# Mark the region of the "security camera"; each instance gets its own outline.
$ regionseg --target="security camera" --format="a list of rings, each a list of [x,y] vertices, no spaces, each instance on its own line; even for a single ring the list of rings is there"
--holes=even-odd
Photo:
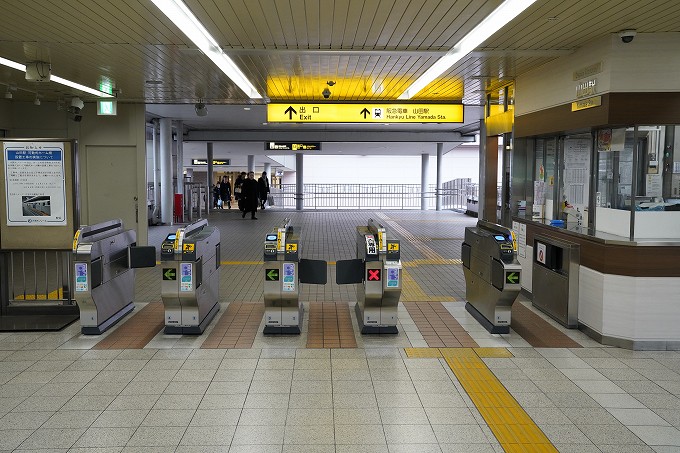
[[[619,36],[622,42],[625,43],[629,43],[633,41],[637,33],[636,30],[632,29],[629,29],[619,32]]]
[[[325,88],[322,92],[323,97],[326,99],[328,99],[331,95],[331,91],[327,88]]]
[[[73,97],[71,100],[71,107],[81,110],[84,108],[84,102],[78,97]]]
[[[195,111],[197,116],[202,117],[207,116],[208,112],[207,107],[204,103],[200,102],[195,104]]]

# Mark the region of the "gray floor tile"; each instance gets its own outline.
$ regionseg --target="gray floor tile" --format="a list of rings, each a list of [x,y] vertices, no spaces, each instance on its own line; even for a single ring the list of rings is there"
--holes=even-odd
[[[21,430],[15,429],[9,429],[7,430],[3,430],[0,434],[0,451],[12,451],[15,449],[30,436],[35,432],[31,429],[25,429]]]
[[[461,443],[465,444],[470,443],[485,443],[489,442],[479,426],[480,425],[431,425],[437,439],[440,444],[454,444]]]
[[[11,412],[4,415],[0,421],[0,436],[2,435],[1,431],[10,430],[33,430],[37,429],[55,413],[51,411],[45,411],[41,412]]]
[[[334,410],[334,415],[335,425],[346,424],[358,425],[359,424],[380,424],[381,420],[379,411],[377,407],[369,408],[336,408]]]
[[[102,412],[98,410],[80,410],[76,411],[61,411],[54,413],[41,427],[55,429],[66,429],[85,428],[90,427],[101,414]],[[35,413],[26,413],[29,414],[37,414]]]
[[[388,444],[388,449],[389,453],[441,453],[441,449],[438,444]]]
[[[334,421],[334,413],[332,408],[321,408],[317,409],[303,408],[290,408],[288,410],[287,417],[285,421],[285,425],[333,425]]]
[[[267,429],[262,429],[262,426],[249,425],[238,425],[233,438],[232,445],[282,445],[284,440],[284,426],[272,426]]]
[[[216,394],[204,397],[199,404],[198,409],[221,409],[242,408],[246,399],[246,394]]]
[[[608,411],[622,423],[622,424],[627,425],[669,426],[669,423],[667,422],[652,410],[648,409],[629,409],[621,408],[623,409],[612,408]]]
[[[97,428],[93,427],[88,429],[77,441],[74,446],[80,448],[90,448],[113,447],[119,446],[124,447],[130,439],[135,431],[135,428]]]
[[[307,408],[311,409],[316,408],[334,408],[334,399],[332,394],[326,393],[319,393],[317,394],[290,394],[289,407],[297,409]]]
[[[386,444],[385,437],[382,425],[370,425],[366,424],[352,425],[339,425],[335,424],[335,442],[337,445],[344,444],[361,445],[361,446],[373,444]]]
[[[86,430],[85,428],[67,429],[63,428],[59,429],[50,429],[42,428],[35,431],[25,440],[21,443],[20,448],[25,449],[36,449],[48,446],[51,448],[70,448],[80,437]]]
[[[429,407],[424,409],[427,417],[430,424],[435,425],[445,425],[449,424],[460,425],[471,425],[477,422],[471,412],[471,410],[465,407],[456,407],[452,408],[448,407]]]
[[[393,444],[436,444],[437,440],[430,425],[415,424],[413,425],[385,425],[383,428],[388,445]]]
[[[200,409],[196,410],[189,426],[213,426],[236,425],[238,422],[242,409],[238,408],[232,408],[228,409]]]
[[[335,441],[334,436],[334,427],[332,424],[326,425],[289,425],[285,426],[284,445],[311,445],[316,444],[329,445],[333,445]]]
[[[150,426],[169,427],[171,426],[184,427],[188,426],[194,415],[195,410],[191,409],[152,409],[147,415],[140,426]]]
[[[680,430],[674,427],[656,426],[636,426],[632,425],[627,427],[646,444],[652,446],[671,446],[680,449]]]
[[[578,425],[579,429],[596,445],[611,444],[629,445],[640,444],[642,443],[638,437],[634,434],[625,426],[618,424],[620,425]]]
[[[264,426],[285,425],[287,422],[287,414],[288,410],[284,408],[276,409],[272,408],[260,409],[256,409],[244,408],[241,412],[238,422],[239,425],[253,425]]]
[[[227,425],[223,426],[191,426],[186,429],[180,443],[181,446],[189,446],[193,445],[208,446],[226,446],[231,444],[236,427],[232,425]]]
[[[92,425],[94,427],[136,427],[140,426],[145,417],[149,412],[149,410],[110,410],[110,409],[101,413],[101,415],[96,419]]]
[[[128,446],[135,447],[176,447],[179,443],[185,431],[185,428],[169,427],[139,427],[128,442]]]

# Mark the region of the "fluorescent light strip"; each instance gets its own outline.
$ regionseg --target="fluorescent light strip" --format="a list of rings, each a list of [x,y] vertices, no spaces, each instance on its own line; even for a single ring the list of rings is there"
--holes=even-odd
[[[88,87],[54,75],[50,75],[50,81],[52,81],[96,96],[105,98],[114,97],[113,95],[94,89]],[[26,73],[26,69],[25,65],[0,57],[0,64],[15,69],[16,69]]]
[[[255,88],[236,65],[231,58],[226,55],[215,40],[188,8],[181,0],[151,0],[193,43],[249,97],[255,99],[261,99],[262,97]]]
[[[397,98],[401,100],[410,99],[481,44],[492,35],[502,28],[535,2],[537,0],[506,0],[463,38],[444,56],[437,61]]]

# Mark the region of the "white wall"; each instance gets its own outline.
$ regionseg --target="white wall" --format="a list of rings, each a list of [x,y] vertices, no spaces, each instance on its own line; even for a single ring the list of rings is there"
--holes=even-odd
[[[421,155],[409,156],[372,155],[365,156],[348,155],[304,155],[304,184],[340,183],[353,184],[421,184]],[[443,156],[442,182],[458,178],[471,178],[473,183],[479,180],[479,151],[477,146],[460,146]],[[431,156],[428,174],[430,184],[436,184],[436,156]],[[295,184],[295,172],[285,172],[283,184]]]
[[[598,94],[613,92],[649,92],[680,91],[680,51],[680,33],[639,33],[631,43],[622,43],[617,34],[608,35],[593,41],[572,54],[556,59],[517,77],[516,89],[515,117],[576,101],[576,83],[593,79],[597,79],[596,89]],[[602,72],[574,82],[572,72],[584,68],[602,61]]]

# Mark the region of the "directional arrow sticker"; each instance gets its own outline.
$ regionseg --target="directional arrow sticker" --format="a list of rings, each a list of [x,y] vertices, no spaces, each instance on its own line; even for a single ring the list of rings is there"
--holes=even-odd
[[[506,272],[506,283],[511,284],[519,284],[520,282],[520,273],[518,272]]]
[[[175,268],[163,268],[162,270],[163,280],[173,281],[177,279],[176,270]]]
[[[362,114],[364,119],[366,119],[367,115],[370,116],[370,111],[366,108],[365,108],[359,112]]]
[[[279,281],[279,270],[277,269],[265,269],[265,280],[268,281]]]

